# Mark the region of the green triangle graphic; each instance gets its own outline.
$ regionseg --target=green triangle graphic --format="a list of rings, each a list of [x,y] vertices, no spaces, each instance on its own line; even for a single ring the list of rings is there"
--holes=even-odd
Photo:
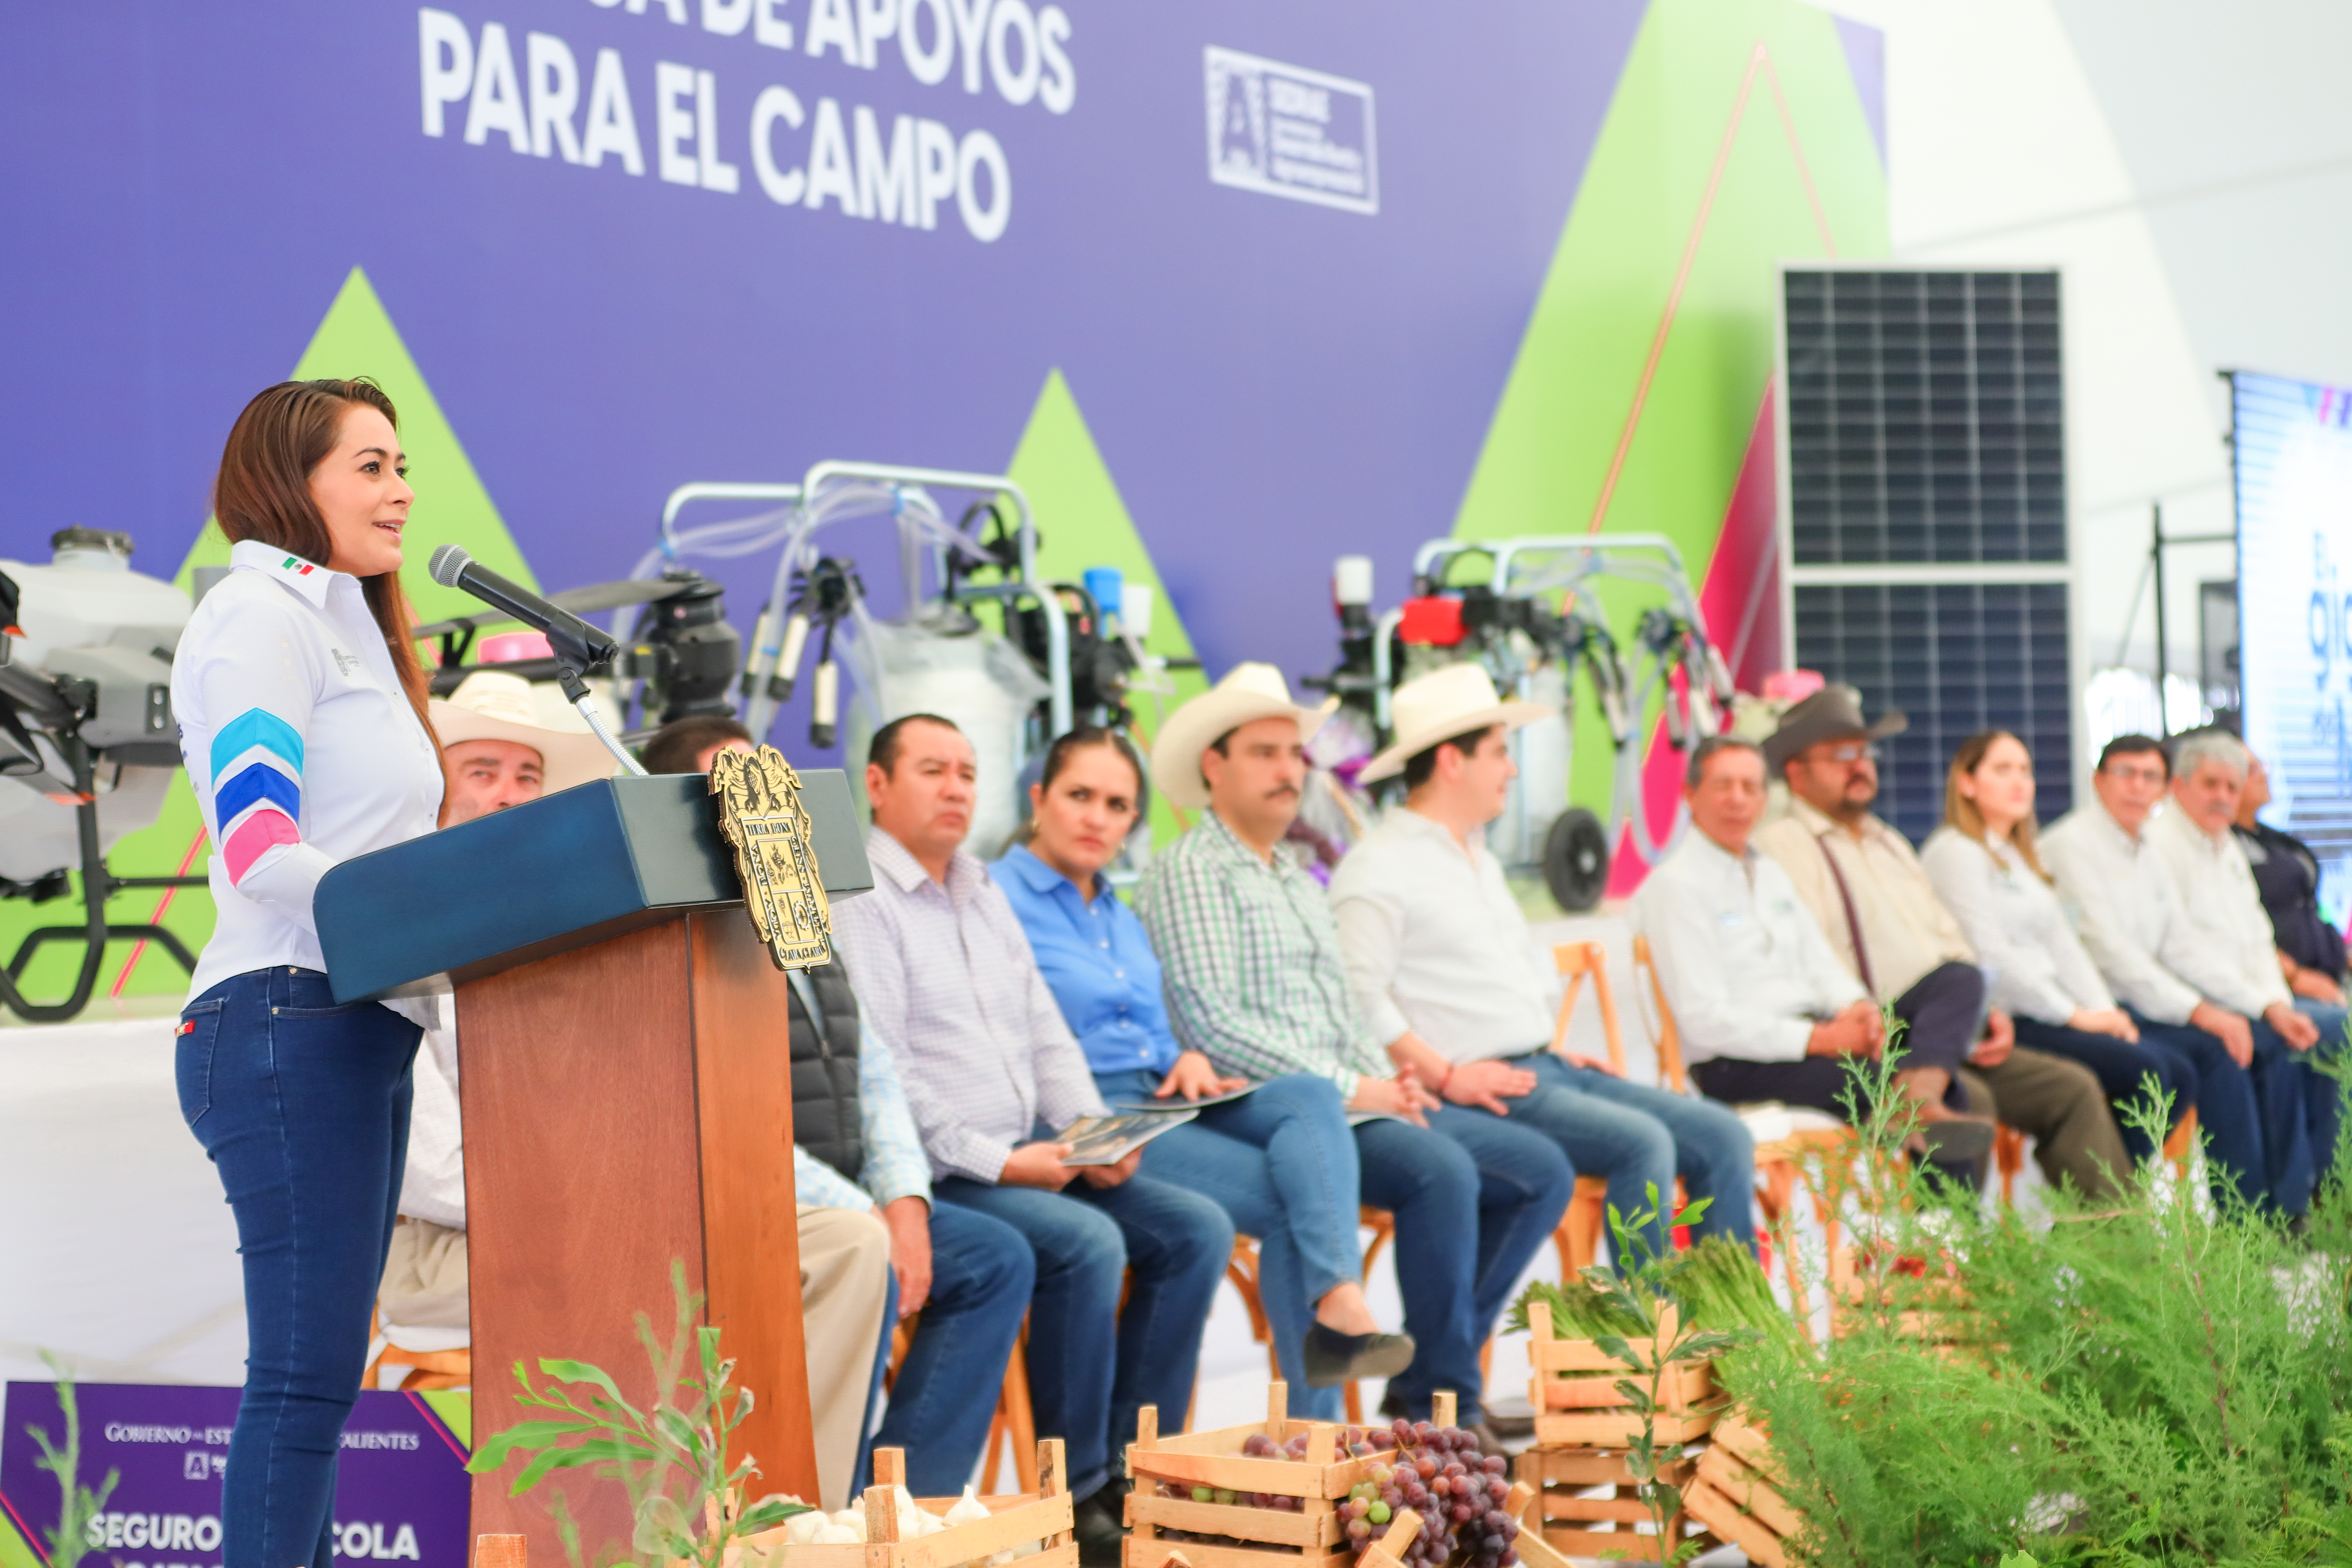
[[[1602,526],[1609,532],[1661,532],[1676,542],[1695,588],[1704,582],[1774,360],[1776,263],[1824,256],[1815,200],[1841,258],[1887,255],[1885,174],[1832,16],[1796,0],[1654,0],[1638,32],[1464,497],[1453,532],[1470,539],[1583,533],[1591,523],[1718,157],[1724,157],[1714,199]],[[1604,810],[1610,795],[1610,747],[1601,722],[1579,691],[1571,799]],[[1760,44],[1770,68],[1757,69],[1727,156],[1724,133]],[[1602,590],[1615,626],[1636,599]]]
[[[408,478],[417,492],[405,542],[402,584],[420,618],[429,622],[482,607],[468,595],[434,584],[425,571],[433,549],[446,542],[460,544],[486,567],[532,587],[538,584],[362,268],[352,268],[289,379],[370,377],[384,389],[398,410],[401,437],[409,461]],[[176,580],[188,589],[194,566],[226,563],[230,547],[215,523],[208,519]]]
[[[1188,635],[1061,370],[1051,371],[1032,411],[1007,471],[1031,500],[1040,538],[1038,570],[1049,581],[1076,581],[1090,567],[1116,567],[1127,582],[1150,584],[1157,599],[1146,651],[1173,659],[1195,658]],[[1168,712],[1208,684],[1202,671],[1187,669],[1175,672],[1176,695],[1162,700]],[[1155,841],[1165,845],[1178,830],[1174,817],[1155,795],[1152,812]],[[1150,699],[1135,702],[1139,725],[1153,732],[1158,722]]]
[[[535,587],[536,581],[363,270],[354,267],[291,373],[291,379],[369,376],[383,387],[399,411],[401,433],[417,497],[405,545],[403,584],[418,616],[428,621],[481,607],[468,595],[434,584],[425,570],[433,548],[443,542],[457,542],[492,570]],[[175,875],[202,833],[202,817],[184,773],[176,778],[155,826],[122,839],[109,856],[110,868],[121,876]],[[24,932],[38,925],[72,924],[79,915],[79,892],[70,907],[63,900],[35,908],[15,901],[0,904],[0,954],[13,953]],[[161,921],[195,952],[214,928],[214,908],[207,890],[179,889]],[[50,943],[37,956],[26,975],[27,994],[40,1001],[67,993],[80,950],[77,943]],[[184,994],[186,976],[168,955],[150,945],[123,989],[125,996]],[[177,585],[191,592],[194,567],[227,563],[230,544],[208,518],[176,574]],[[152,920],[163,895],[144,889],[117,895],[109,915],[121,923]],[[104,998],[131,957],[131,942],[111,942],[100,972],[100,998],[86,1016],[104,1016]],[[207,858],[201,850],[186,869],[201,875]]]

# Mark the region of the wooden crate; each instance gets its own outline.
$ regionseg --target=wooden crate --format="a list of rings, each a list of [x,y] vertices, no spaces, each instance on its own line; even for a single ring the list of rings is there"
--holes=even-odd
[[[1622,1451],[1538,1447],[1527,1450],[1517,1457],[1511,1505],[1523,1528],[1517,1542],[1524,1563],[1540,1568],[1540,1556],[1594,1558],[1615,1556],[1639,1562],[1660,1561],[1659,1537],[1636,1531],[1651,1518],[1639,1498]],[[1696,1460],[1685,1458],[1662,1467],[1662,1479],[1679,1489],[1696,1473]],[[1680,1509],[1668,1518],[1668,1542],[1692,1538],[1694,1521]],[[1541,1554],[1530,1551],[1538,1543],[1548,1550]]]
[[[1138,1439],[1127,1451],[1128,1472],[1134,1483],[1126,1501],[1126,1521],[1132,1531],[1123,1551],[1124,1568],[1160,1568],[1171,1552],[1180,1552],[1192,1568],[1351,1568],[1356,1557],[1349,1546],[1338,1502],[1392,1454],[1347,1459],[1339,1453],[1339,1425],[1293,1421],[1287,1415],[1286,1383],[1270,1384],[1266,1423],[1163,1437],[1158,1434],[1156,1407],[1146,1406],[1139,1415]],[[1298,1498],[1297,1512],[1158,1496],[1161,1483]],[[1262,1434],[1280,1443],[1303,1431],[1309,1437],[1306,1462],[1251,1457],[1242,1451],[1248,1437]],[[1433,1416],[1442,1426],[1454,1424],[1455,1396],[1441,1392],[1433,1400]],[[1239,1544],[1160,1540],[1163,1529],[1225,1537]]]
[[[956,1568],[1034,1541],[1045,1543],[1040,1553],[1018,1560],[1024,1568],[1076,1568],[1073,1500],[1068,1494],[1063,1441],[1055,1437],[1036,1445],[1040,1493],[983,1499],[992,1517],[956,1526],[913,1541],[899,1541],[895,1489],[904,1479],[903,1450],[877,1447],[873,1457],[875,1483],[862,1495],[869,1541],[864,1543],[787,1545],[783,1527],[748,1538],[728,1552],[730,1568]],[[943,1513],[956,1500],[917,1500],[929,1512]]]
[[[1767,1435],[1735,1415],[1720,1417],[1690,1481],[1685,1487],[1684,1506],[1721,1541],[1738,1545],[1759,1568],[1789,1568],[1786,1542],[1803,1529],[1803,1518],[1782,1498]]]
[[[1528,1400],[1536,1414],[1536,1445],[1541,1448],[1622,1451],[1642,1432],[1643,1421],[1617,1384],[1634,1377],[1619,1359],[1601,1351],[1594,1341],[1556,1337],[1548,1304],[1529,1302],[1531,1377]],[[1706,1436],[1715,1418],[1717,1389],[1711,1362],[1674,1366],[1664,1377],[1653,1435],[1659,1444],[1685,1443]],[[1670,1346],[1678,1329],[1671,1306],[1662,1309],[1660,1340]],[[1634,1346],[1645,1357],[1655,1354],[1655,1342]]]
[[[1983,1358],[1991,1349],[1983,1314],[1975,1309],[1963,1287],[1953,1279],[1921,1279],[1916,1287],[1895,1288],[1863,1278],[1851,1249],[1840,1248],[1831,1259],[1831,1331],[1833,1338],[1844,1338],[1867,1323],[1892,1318],[1892,1326],[1898,1338],[1917,1341],[1946,1359]],[[1897,1310],[1894,1300],[1903,1299],[1906,1304]]]

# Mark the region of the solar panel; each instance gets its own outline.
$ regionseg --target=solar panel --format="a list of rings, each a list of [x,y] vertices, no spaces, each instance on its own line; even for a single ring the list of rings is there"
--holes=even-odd
[[[1861,689],[1870,719],[1891,707],[1908,715],[1909,730],[1881,742],[1879,814],[1916,843],[1942,822],[1947,767],[1962,740],[1985,728],[2005,729],[2023,739],[2034,759],[2038,815],[2045,824],[2072,807],[2072,723],[2068,587],[2062,583],[1799,585],[1796,590],[1797,663]]]
[[[1785,514],[1794,664],[1860,689],[1870,716],[1894,707],[1909,714],[1911,729],[1882,745],[1880,814],[1916,841],[1941,823],[1947,765],[1962,739],[1990,726],[2015,731],[2035,755],[2039,815],[2047,822],[2072,805],[2073,700],[2059,277],[2053,269],[1807,268],[1783,272]]]
[[[1918,271],[1824,269],[1784,273],[1790,540],[1795,563],[2063,562],[2067,557],[2058,278],[2053,271]]]

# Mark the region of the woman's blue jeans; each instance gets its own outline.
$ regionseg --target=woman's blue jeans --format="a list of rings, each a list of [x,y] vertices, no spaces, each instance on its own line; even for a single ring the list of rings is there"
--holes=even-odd
[[[210,989],[183,1011],[175,1059],[182,1113],[218,1171],[238,1228],[248,1335],[247,1373],[227,1459],[223,1514],[223,1568],[332,1568],[336,1455],[364,1372],[372,1307],[384,1266],[405,1156],[418,1026],[374,1002],[335,1006],[323,973],[279,965],[235,976]]]
[[[1215,1203],[1140,1173],[1114,1188],[1095,1188],[1080,1176],[1061,1192],[948,1177],[934,1183],[935,1205],[973,1211],[1003,1222],[1025,1239],[1035,1261],[1027,1359],[1037,1432],[1064,1438],[1072,1495],[1083,1500],[1111,1477],[1113,1454],[1131,1437],[1141,1405],[1157,1405],[1166,1431],[1179,1430],[1189,1408],[1203,1330],[1214,1292],[1231,1254],[1234,1228]],[[1131,1265],[1133,1290],[1121,1310],[1121,1288]]]
[[[1360,1279],[1358,1152],[1338,1088],[1320,1077],[1296,1073],[1268,1081],[1241,1100],[1204,1108],[1194,1121],[1167,1132],[1145,1148],[1142,1172],[1209,1198],[1223,1207],[1236,1229],[1259,1242],[1261,1299],[1296,1416],[1335,1419],[1341,1412],[1340,1388],[1310,1389],[1305,1376],[1303,1344],[1318,1301],[1335,1287]],[[1156,1073],[1139,1071],[1097,1075],[1101,1092],[1111,1104],[1150,1101],[1161,1078]]]

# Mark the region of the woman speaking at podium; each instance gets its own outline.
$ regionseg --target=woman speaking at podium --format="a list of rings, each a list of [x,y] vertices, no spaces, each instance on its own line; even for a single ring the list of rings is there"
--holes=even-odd
[[[383,1267],[404,1158],[419,1021],[381,1002],[334,1005],[314,925],[312,893],[331,865],[433,831],[445,784],[425,714],[427,692],[397,574],[411,500],[392,401],[369,381],[281,383],[252,399],[229,434],[212,499],[234,568],[197,605],[175,653],[172,694],[183,754],[212,842],[209,879],[218,915],[178,1026],[176,1070],[183,1113],[219,1173],[239,1230],[248,1336],[247,1373],[226,1463],[223,1568],[331,1568],[336,1454],[362,1376],[373,1299]]]

